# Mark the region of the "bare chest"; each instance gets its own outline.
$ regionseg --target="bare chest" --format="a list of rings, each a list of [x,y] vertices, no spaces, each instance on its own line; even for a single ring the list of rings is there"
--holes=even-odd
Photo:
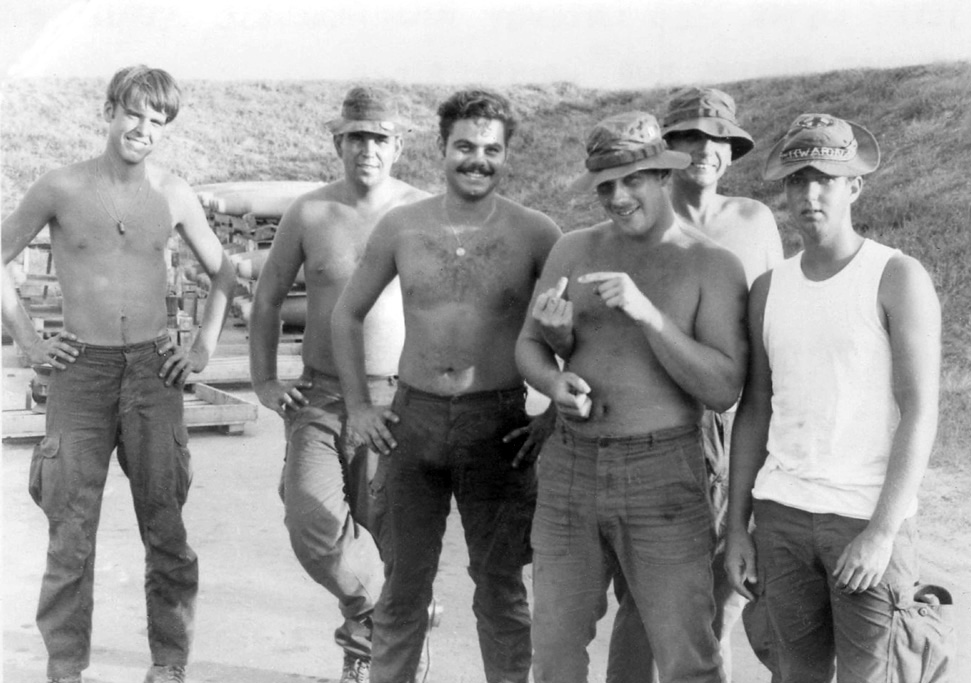
[[[460,241],[447,232],[413,234],[404,242],[398,252],[398,268],[402,286],[402,293],[407,306],[426,309],[449,303],[470,305],[497,315],[521,315],[530,300],[533,285],[538,274],[534,257],[527,244],[504,235],[477,235]]]
[[[567,293],[574,306],[574,314],[578,327],[599,331],[624,327],[635,328],[634,324],[623,311],[608,307],[597,293],[596,283],[580,284],[575,281],[577,276],[592,272],[615,272],[626,273],[638,290],[683,331],[691,334],[701,298],[700,279],[704,277],[704,273],[698,273],[690,258],[683,258],[677,252],[660,257],[643,258],[636,254],[613,254],[606,258],[594,258],[580,265],[574,273]]]
[[[52,242],[55,258],[59,257],[62,262],[68,259],[77,264],[97,264],[97,268],[115,269],[133,262],[162,264],[161,258],[172,234],[175,221],[166,198],[157,192],[148,191],[141,195],[135,202],[121,210],[105,206],[104,198],[93,192],[59,208],[51,225]]]

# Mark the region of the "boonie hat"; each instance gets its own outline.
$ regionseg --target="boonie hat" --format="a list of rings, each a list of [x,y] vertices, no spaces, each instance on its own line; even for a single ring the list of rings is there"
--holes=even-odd
[[[373,86],[358,86],[349,90],[344,99],[340,117],[327,122],[325,126],[335,135],[361,131],[385,135],[397,135],[412,130],[411,124],[399,115],[397,99],[386,89]]]
[[[780,180],[810,165],[829,176],[858,176],[872,172],[878,167],[880,160],[880,151],[875,137],[867,130],[856,123],[825,114],[806,113],[796,118],[783,138],[776,143],[770,151],[763,172],[764,180]]]
[[[670,133],[684,131],[697,130],[713,137],[729,139],[733,160],[740,158],[753,149],[754,145],[753,138],[739,126],[736,120],[736,105],[734,100],[729,94],[714,88],[705,88],[693,87],[677,92],[667,105],[667,112],[663,119],[663,135],[666,139]]]
[[[573,181],[569,189],[574,192],[587,192],[601,183],[623,177],[639,170],[650,169],[684,169],[691,163],[690,155],[670,150],[661,136],[661,130],[656,118],[649,113],[637,111],[615,115],[603,120],[594,127],[588,137],[586,145],[587,157],[585,164],[587,172]]]

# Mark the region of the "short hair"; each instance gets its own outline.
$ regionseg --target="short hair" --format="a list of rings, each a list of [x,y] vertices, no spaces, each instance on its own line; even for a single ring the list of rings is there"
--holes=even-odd
[[[501,121],[504,125],[504,142],[507,143],[517,128],[518,122],[509,100],[494,91],[479,89],[457,91],[440,105],[437,112],[439,119],[439,131],[443,142],[447,140],[455,122],[464,119],[477,119],[482,118]]]
[[[144,103],[165,114],[167,124],[175,119],[179,111],[181,91],[173,78],[167,71],[142,65],[136,65],[120,69],[114,74],[107,88],[106,96],[107,102],[113,106],[117,105],[128,106]]]

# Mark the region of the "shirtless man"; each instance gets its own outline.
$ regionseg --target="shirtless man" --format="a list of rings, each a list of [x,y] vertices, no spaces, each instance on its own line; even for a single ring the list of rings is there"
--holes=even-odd
[[[875,137],[862,126],[826,114],[808,113],[796,118],[783,138],[770,151],[763,170],[765,180],[782,181],[793,225],[803,238],[804,250],[757,279],[749,296],[749,369],[733,435],[726,559],[729,580],[747,597],[757,590],[770,618],[779,682],[820,682],[861,683],[890,680],[945,680],[946,673],[926,669],[939,665],[940,634],[947,633],[936,610],[918,601],[917,493],[932,450],[937,426],[941,344],[941,309],[930,277],[919,261],[862,236],[853,228],[852,207],[863,191],[864,177],[878,168],[880,153]]]
[[[331,342],[331,315],[336,301],[364,251],[366,242],[378,220],[393,208],[429,196],[389,174],[401,153],[408,124],[399,116],[397,102],[387,90],[374,87],[354,87],[346,94],[341,117],[327,123],[344,166],[344,178],[297,198],[281,221],[256,289],[250,327],[252,384],[261,402],[286,420],[287,450],[281,485],[286,524],[295,554],[309,575],[337,598],[345,620],[334,636],[344,652],[342,683],[366,679],[371,657],[371,617],[383,583],[383,568],[369,518],[370,455],[368,449],[348,443],[344,407]],[[364,363],[368,387],[375,399],[389,404],[396,386],[398,361],[404,336],[400,286],[396,280],[387,284],[363,325],[367,354]],[[281,307],[301,267],[305,274],[308,311],[302,351],[305,368],[300,379],[288,383],[277,378],[276,365]]]
[[[187,543],[181,512],[192,476],[183,415],[182,386],[190,372],[201,372],[216,346],[235,281],[234,272],[190,187],[182,180],[145,162],[179,111],[180,97],[177,85],[166,71],[138,66],[118,70],[109,84],[102,115],[108,124],[107,143],[101,156],[46,173],[29,189],[19,207],[2,222],[3,264],[8,264],[48,224],[55,267],[63,296],[64,331],[46,340],[37,335],[5,268],[2,285],[2,322],[33,363],[49,363],[53,366],[46,412],[46,436],[36,448],[30,471],[30,493],[49,519],[49,547],[36,620],[47,647],[49,682],[78,683],[90,657],[95,545],[102,495],[112,451],[117,447],[119,462],[129,479],[140,533],[145,546],[148,636],[153,662],[145,681],[182,681],[189,651],[198,578],[198,559]],[[166,330],[167,269],[162,255],[174,229],[183,238],[213,282],[201,327],[188,351],[173,345]]]
[[[373,683],[399,683],[410,679],[418,663],[430,598],[452,495],[456,497],[470,554],[469,572],[475,584],[473,606],[488,683],[527,682],[530,665],[530,615],[521,568],[530,561],[528,533],[535,502],[533,431],[525,410],[525,388],[514,359],[514,347],[537,278],[560,229],[546,216],[513,203],[495,192],[507,165],[509,140],[517,126],[508,102],[499,94],[471,89],[454,94],[439,108],[441,148],[447,185],[445,193],[393,210],[375,227],[364,257],[334,308],[334,353],[349,411],[348,428],[382,454],[376,479],[388,495],[391,555],[385,585],[374,614]],[[401,380],[391,408],[376,401],[366,383],[364,320],[383,288],[398,275],[403,290],[406,339],[399,367]]]
[[[755,142],[736,122],[734,98],[715,88],[689,88],[675,94],[669,103],[663,121],[662,134],[670,149],[691,155],[691,165],[673,172],[670,187],[671,203],[678,218],[732,252],[742,263],[749,286],[761,274],[782,260],[783,252],[778,230],[771,209],[751,198],[725,196],[718,193],[718,183],[733,162],[752,150]],[[717,542],[713,566],[716,615],[714,624],[715,634],[720,641],[725,681],[731,681],[731,631],[746,601],[728,582],[724,567],[724,536],[728,494],[728,451],[735,411],[733,406],[725,412],[706,410],[702,419],[702,435],[708,470],[710,492],[715,515]],[[611,639],[607,683],[642,683],[653,666],[653,657],[635,606],[620,582],[617,591],[620,601]]]
[[[529,383],[550,397],[560,417],[540,456],[538,502],[531,536],[534,550],[534,675],[537,683],[587,681],[589,659],[585,651],[606,608],[606,590],[613,576],[621,574],[642,618],[662,681],[722,681],[717,641],[712,626],[715,611],[711,570],[714,536],[699,425],[704,406],[723,411],[735,403],[743,378],[746,349],[743,327],[746,285],[739,259],[686,226],[676,217],[666,191],[672,169],[687,168],[690,156],[667,149],[655,117],[640,111],[607,118],[594,128],[587,142],[587,172],[572,185],[578,193],[594,189],[610,220],[567,235],[553,248],[537,288],[537,298],[517,344],[518,365]]]

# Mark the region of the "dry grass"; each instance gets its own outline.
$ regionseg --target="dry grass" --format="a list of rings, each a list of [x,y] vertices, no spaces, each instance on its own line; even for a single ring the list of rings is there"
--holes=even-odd
[[[760,181],[759,170],[766,151],[800,112],[822,111],[861,122],[875,132],[885,154],[881,169],[868,178],[866,190],[854,209],[854,222],[863,233],[902,249],[925,264],[937,285],[944,311],[944,375],[940,432],[932,467],[945,475],[928,481],[951,481],[968,490],[971,476],[967,462],[971,449],[971,179],[971,63],[952,63],[884,70],[854,70],[788,78],[761,79],[720,85],[734,95],[740,107],[740,122],[758,141],[755,151],[739,161],[725,180],[725,192],[758,198],[776,211],[788,254],[798,249],[798,238],[786,225],[781,187]],[[184,84],[184,108],[154,160],[195,183],[244,180],[333,179],[341,171],[322,123],[336,115],[348,82],[189,82]],[[636,108],[657,112],[674,89],[635,91],[597,91],[558,83],[508,87],[506,91],[522,113],[521,131],[513,141],[512,173],[503,190],[508,196],[550,214],[566,231],[600,221],[600,210],[591,199],[567,196],[565,186],[582,169],[583,139],[594,122],[610,114]],[[46,170],[96,154],[102,149],[104,128],[100,115],[104,81],[86,80],[7,81],[2,84],[2,213],[9,214],[31,182]],[[409,138],[396,174],[412,183],[433,191],[442,189],[434,108],[453,88],[383,83],[401,95],[406,113],[418,128]]]

